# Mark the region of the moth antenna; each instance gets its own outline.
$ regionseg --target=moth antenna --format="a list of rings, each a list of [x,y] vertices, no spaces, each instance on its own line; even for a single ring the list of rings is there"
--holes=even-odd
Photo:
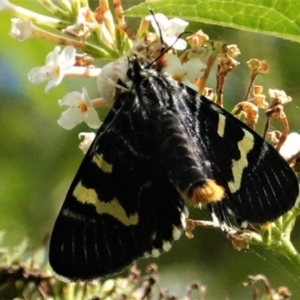
[[[160,39],[162,45],[165,45],[164,42],[162,35],[162,33],[159,23],[158,24],[156,17],[155,19],[155,15],[152,9],[149,8],[149,10],[151,14],[152,15],[155,22],[157,26],[159,31]]]
[[[148,64],[145,68],[150,68],[153,64],[161,59],[164,55],[166,53],[173,48],[173,47],[180,38],[184,35],[189,33],[190,34],[194,33],[190,31],[185,31],[179,34],[176,39],[174,43],[170,46],[166,47],[162,36],[162,32],[160,26],[155,17],[155,15],[152,9],[149,8],[149,10],[154,19],[155,22],[157,26],[159,31],[160,39],[162,45],[161,54],[154,60]]]

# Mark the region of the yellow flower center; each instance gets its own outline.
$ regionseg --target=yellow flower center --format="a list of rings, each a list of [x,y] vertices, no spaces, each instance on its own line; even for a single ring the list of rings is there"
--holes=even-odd
[[[60,66],[56,66],[53,73],[55,74],[55,77],[59,77],[60,73]]]
[[[179,74],[174,74],[173,77],[173,79],[179,82],[182,82],[183,76]]]
[[[87,111],[88,109],[88,105],[87,107],[86,103],[82,102],[80,102],[78,106],[78,109],[83,113]]]

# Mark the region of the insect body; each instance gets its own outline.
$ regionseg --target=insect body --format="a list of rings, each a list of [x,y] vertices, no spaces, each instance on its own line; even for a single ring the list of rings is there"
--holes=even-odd
[[[196,205],[206,204],[214,217],[221,224],[231,224],[233,217],[238,223],[247,222],[262,223],[273,220],[292,208],[298,193],[298,182],[293,172],[277,151],[253,131],[230,114],[193,90],[174,80],[157,66],[144,67],[136,57],[129,61],[128,78],[132,80],[133,85],[130,91],[123,92],[116,100],[85,157],[70,188],[55,224],[50,243],[50,263],[56,273],[72,280],[87,280],[116,273],[140,257],[157,256],[160,252],[169,250],[173,241],[179,238],[184,229],[187,216],[186,202]]]

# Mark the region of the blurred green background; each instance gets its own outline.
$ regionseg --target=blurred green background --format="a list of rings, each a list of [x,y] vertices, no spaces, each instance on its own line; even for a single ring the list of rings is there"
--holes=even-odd
[[[6,242],[10,244],[18,243],[26,236],[30,238],[30,244],[34,247],[40,244],[45,234],[50,232],[65,195],[83,157],[82,152],[77,148],[79,141],[77,137],[79,132],[90,130],[86,125],[80,125],[71,131],[67,131],[58,126],[56,122],[63,110],[57,105],[57,101],[69,92],[75,90],[80,91],[83,86],[87,87],[91,98],[97,97],[95,80],[64,79],[63,83],[46,94],[44,92],[45,85],[31,85],[27,79],[27,73],[31,68],[43,65],[47,54],[52,51],[55,45],[34,39],[20,43],[8,35],[10,28],[10,16],[1,13],[0,38],[1,42],[0,53],[0,130],[1,134],[0,153],[0,228],[8,231]],[[250,274],[264,273],[275,287],[282,285],[288,286],[294,295],[293,299],[300,299],[300,274],[287,259],[274,256],[269,251],[253,248],[239,252],[234,250],[224,234],[216,230],[200,228],[196,230],[194,239],[190,240],[184,237],[174,244],[172,251],[154,260],[141,260],[138,265],[143,268],[151,262],[157,263],[160,271],[160,286],[168,289],[173,293],[183,295],[186,286],[196,279],[208,287],[207,299],[223,299],[227,296],[231,299],[251,299],[252,288],[245,288],[242,284]],[[192,30],[201,29],[213,39],[225,41],[229,44],[237,44],[242,53],[237,59],[241,64],[229,75],[224,91],[225,107],[229,110],[241,100],[248,82],[249,72],[246,63],[250,58],[266,59],[270,65],[270,75],[259,77],[256,83],[263,85],[265,94],[269,88],[284,89],[294,100],[284,108],[289,118],[291,131],[300,131],[299,111],[300,73],[300,44],[262,35],[202,24],[193,24],[187,29]],[[36,1],[14,1],[36,11],[44,12]],[[207,212],[191,209],[192,218],[210,218]],[[296,247],[300,250],[300,235],[296,233],[300,228],[296,226],[292,236]],[[272,122],[272,128],[282,130],[281,123]],[[264,118],[261,113],[259,130],[261,133]],[[208,84],[214,88],[213,76]],[[104,64],[97,60],[95,64]]]

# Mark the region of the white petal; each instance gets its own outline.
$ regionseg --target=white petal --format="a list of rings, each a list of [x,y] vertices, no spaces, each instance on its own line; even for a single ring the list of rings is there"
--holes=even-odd
[[[30,82],[34,84],[39,84],[48,81],[50,77],[49,75],[48,68],[46,67],[36,67],[32,69],[28,72],[28,78]]]
[[[32,36],[32,23],[29,21],[25,21],[21,19],[17,18],[12,18],[11,21],[11,28],[10,35],[17,39],[18,41],[22,42]]]
[[[173,18],[169,20],[170,27],[168,29],[167,34],[171,36],[177,36],[183,32],[189,23],[179,18]]]
[[[58,63],[59,53],[61,48],[59,47],[61,46],[56,46],[53,51],[49,53],[46,57],[46,61],[45,65],[56,65]]]
[[[84,138],[83,139],[79,145],[79,147],[83,152],[85,155],[88,150],[90,146],[95,138],[96,134],[93,132],[82,132],[78,134],[80,139]]]
[[[55,77],[49,80],[48,80],[47,84],[45,88],[45,92],[47,93],[54,87],[60,84],[60,81],[61,83],[63,77],[61,76],[57,77]]]
[[[86,122],[88,126],[92,128],[97,129],[100,127],[101,123],[99,116],[97,112],[94,108],[89,108],[85,116],[85,117],[84,121]]]
[[[203,63],[201,59],[197,58],[192,58],[184,64],[184,65],[186,72],[186,78],[192,82],[193,80],[202,76],[205,69],[206,69],[206,65]]]
[[[85,104],[89,107],[93,107],[90,99],[86,89],[84,88],[82,88],[82,94],[81,94],[83,102],[85,102]]]
[[[170,54],[165,54],[166,63],[166,67],[165,69],[169,74],[173,76],[176,75],[183,76],[185,71],[179,59],[176,55]]]
[[[169,21],[167,17],[163,14],[162,13],[158,13],[153,16],[154,15],[150,15],[145,18],[146,20],[151,22],[151,24],[155,31],[159,36],[160,32],[161,31],[166,31],[169,27]],[[157,23],[159,25],[159,29],[157,25]]]
[[[66,70],[67,70],[74,65],[76,61],[75,56],[76,58],[76,49],[72,46],[68,46],[64,48],[59,57],[60,66]]]
[[[293,132],[288,135],[285,141],[278,152],[287,160],[291,158],[297,154],[300,150],[300,134]]]
[[[184,50],[187,46],[187,42],[184,40],[179,38],[178,40],[177,36],[168,36],[164,35],[163,37],[163,41],[169,46],[173,46],[171,47],[177,50]]]
[[[100,94],[110,108],[114,102],[114,93],[116,88],[116,84],[111,84],[116,82],[120,79],[125,85],[128,80],[127,74],[128,66],[128,60],[127,56],[123,56],[118,59],[106,65],[102,68],[101,72],[97,78],[97,87]]]
[[[84,116],[78,109],[71,107],[70,107],[65,111],[63,112],[60,118],[57,122],[59,125],[65,129],[69,130],[74,128],[77,125],[83,121],[84,117]]]
[[[80,104],[79,103],[83,101],[82,94],[79,92],[75,91],[70,93],[69,93],[61,99],[58,102],[60,106],[64,106],[63,105],[76,107]]]
[[[166,58],[166,63],[169,67],[174,66],[172,67],[177,67],[181,66],[181,63],[179,58],[177,58],[179,57],[173,54],[167,53],[164,56],[165,60]]]

